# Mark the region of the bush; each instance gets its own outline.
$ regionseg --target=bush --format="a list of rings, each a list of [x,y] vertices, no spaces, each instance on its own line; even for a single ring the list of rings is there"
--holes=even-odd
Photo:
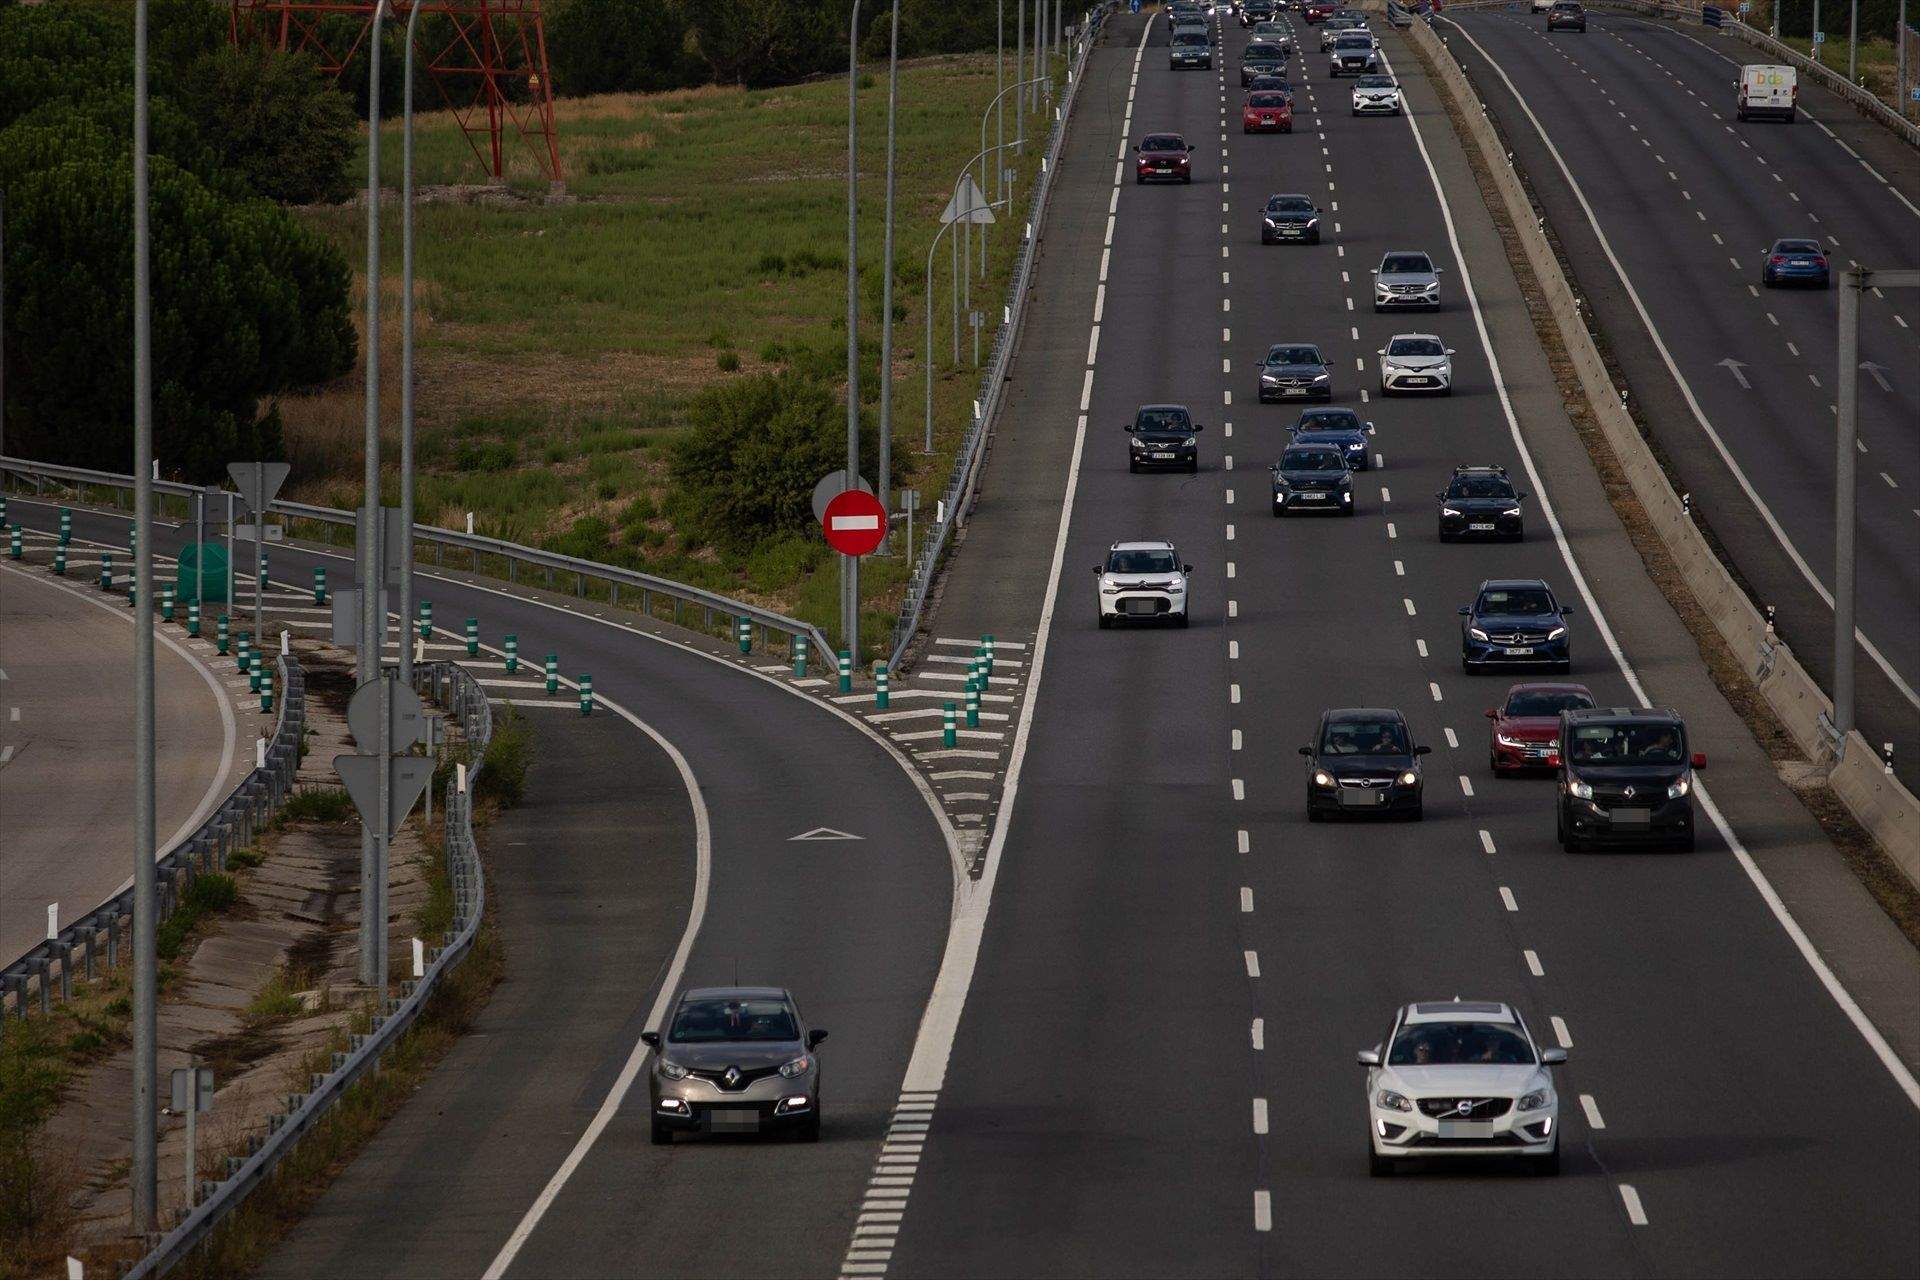
[[[524,721],[510,709],[503,708],[493,719],[492,732],[485,754],[475,793],[481,799],[492,799],[503,808],[515,807],[523,801],[527,773],[531,763],[532,749],[531,735]]]
[[[326,823],[346,822],[355,816],[355,810],[350,797],[343,788],[327,787],[302,787],[291,794],[281,812],[281,817],[288,822],[312,821]]]
[[[722,350],[716,357],[716,364],[718,369],[723,372],[737,372],[740,368],[741,364],[739,355],[734,350]]]
[[[686,49],[686,21],[677,0],[561,0],[546,7],[545,28],[549,64],[556,94],[579,95],[618,92],[652,92],[697,83],[701,70]]]
[[[191,881],[173,912],[155,931],[155,946],[158,957],[164,961],[176,958],[187,939],[204,916],[229,909],[237,900],[237,883],[232,876],[219,873],[200,873]]]
[[[493,440],[473,441],[461,442],[456,457],[456,466],[462,470],[492,472],[503,471],[513,467],[518,460],[518,448],[511,440]]]

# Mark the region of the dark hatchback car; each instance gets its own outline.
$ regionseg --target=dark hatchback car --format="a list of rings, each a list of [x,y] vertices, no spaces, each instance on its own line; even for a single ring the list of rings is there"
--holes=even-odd
[[[1263,245],[1284,242],[1320,243],[1320,211],[1311,198],[1303,194],[1289,193],[1271,195],[1263,211],[1261,238]]]
[[[1585,8],[1576,0],[1557,0],[1549,9],[1546,21],[1546,28],[1549,33],[1558,30],[1571,30],[1584,33],[1587,29],[1587,18]]]
[[[1257,41],[1248,45],[1241,57],[1240,80],[1243,88],[1248,87],[1254,78],[1261,75],[1280,74],[1287,61],[1287,52],[1280,44],[1263,41]]]
[[[1247,87],[1250,92],[1255,93],[1272,92],[1284,95],[1290,104],[1294,98],[1294,89],[1282,74],[1264,74],[1255,77]]]
[[[1296,513],[1332,512],[1351,517],[1355,511],[1352,476],[1343,451],[1330,445],[1292,444],[1284,450],[1280,459],[1271,468],[1271,510],[1275,517]]]
[[[1455,466],[1447,488],[1435,494],[1438,505],[1438,535],[1441,541],[1480,537],[1519,540],[1524,537],[1524,499],[1529,495],[1515,489],[1505,468],[1497,465],[1479,466]]]
[[[1689,851],[1694,847],[1693,771],[1707,766],[1705,754],[1689,754],[1684,721],[1671,710],[1646,708],[1574,709],[1561,714],[1557,833],[1562,847],[1572,852],[1599,845],[1665,845]]]
[[[1194,149],[1180,134],[1160,133],[1147,135],[1137,147],[1136,182],[1142,184],[1152,181],[1191,182],[1190,154]]]
[[[1271,347],[1263,361],[1259,377],[1258,397],[1262,404],[1285,399],[1308,399],[1330,401],[1332,397],[1330,368],[1316,345],[1298,343],[1280,343]]]
[[[1762,283],[1769,288],[1789,284],[1802,284],[1824,289],[1830,287],[1830,266],[1828,258],[1818,241],[1807,239],[1780,239],[1768,250],[1762,271]]]
[[[736,1133],[793,1132],[806,1141],[818,1140],[821,1128],[820,1065],[813,1051],[828,1035],[821,1029],[808,1029],[790,993],[782,988],[729,987],[690,989],[680,997],[664,1031],[643,1031],[642,1038],[654,1051],[649,1077],[653,1143],[670,1143],[675,1132]]]
[[[1144,469],[1181,469],[1198,472],[1196,434],[1205,428],[1194,422],[1186,406],[1175,404],[1154,404],[1139,407],[1134,420],[1124,428],[1129,435],[1129,471],[1136,473]]]
[[[1595,706],[1595,699],[1585,686],[1571,683],[1530,682],[1512,685],[1502,706],[1485,711],[1489,724],[1489,764],[1496,776],[1510,775],[1529,769],[1557,768],[1560,762],[1559,751],[1560,716],[1563,711],[1587,709]]]
[[[1570,642],[1565,617],[1574,612],[1573,606],[1560,604],[1545,581],[1534,579],[1483,581],[1473,605],[1461,606],[1461,668],[1469,673],[1495,666],[1546,665],[1563,672],[1570,670]]]
[[[1423,817],[1423,780],[1418,758],[1430,753],[1430,747],[1414,745],[1405,717],[1396,709],[1352,708],[1325,711],[1321,716],[1313,744],[1298,749],[1307,761],[1307,805],[1309,821],[1318,822],[1333,814],[1389,814],[1416,821]]]
[[[1340,450],[1352,470],[1371,470],[1372,462],[1368,449],[1368,440],[1374,433],[1373,424],[1361,420],[1352,409],[1328,407],[1304,410],[1298,421],[1290,430],[1293,443],[1326,445]]]
[[[1247,0],[1240,10],[1240,22],[1243,27],[1247,27],[1257,22],[1274,19],[1276,7],[1272,0]]]

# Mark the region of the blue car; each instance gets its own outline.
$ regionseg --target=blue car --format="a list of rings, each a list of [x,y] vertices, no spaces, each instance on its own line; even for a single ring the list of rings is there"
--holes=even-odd
[[[1470,673],[1496,666],[1549,666],[1563,673],[1571,670],[1569,629],[1565,618],[1575,611],[1572,606],[1559,603],[1547,583],[1539,579],[1484,580],[1472,605],[1460,607],[1462,670]]]
[[[1368,438],[1375,431],[1371,423],[1363,423],[1351,408],[1330,408],[1307,409],[1290,430],[1293,444],[1325,445],[1338,449],[1351,470],[1371,470],[1372,461],[1368,448]]]
[[[1824,289],[1830,286],[1830,271],[1828,259],[1818,241],[1807,239],[1779,239],[1769,251],[1762,272],[1762,283],[1770,288],[1788,284],[1803,284]]]

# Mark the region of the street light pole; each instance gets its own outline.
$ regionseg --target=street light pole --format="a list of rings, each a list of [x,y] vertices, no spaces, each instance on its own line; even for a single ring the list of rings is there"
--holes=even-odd
[[[857,256],[857,91],[859,0],[853,0],[849,23],[848,121],[847,162],[847,287],[846,310],[847,348],[847,470],[849,487],[857,487],[859,460],[859,413],[860,409],[857,308],[858,271]],[[858,656],[858,557],[841,555],[842,647]]]
[[[1017,0],[1016,29],[1016,78],[1024,83],[1030,75],[1026,69],[1026,31],[1025,0]],[[1026,94],[1016,95],[1015,129],[1016,145],[1024,140],[1025,117],[1027,112]]]
[[[1858,8],[1858,0],[1850,0],[1849,30],[1848,77],[1850,83],[1857,84]]]
[[[941,237],[957,224],[964,224],[969,214],[963,214],[953,221],[942,225],[929,247],[924,276],[926,282],[925,307],[925,337],[923,347],[925,395],[923,453],[931,453],[933,446],[933,371],[934,365],[933,320],[935,308],[933,260]],[[980,153],[969,159],[956,176],[955,186],[956,196],[961,181],[977,163],[990,153],[997,163],[1002,162],[1004,143],[990,148],[983,146]],[[1026,87],[1026,81],[1007,86],[1003,93],[1020,94]],[[956,310],[954,361],[958,362],[957,341],[957,314]]]
[[[149,196],[148,1],[135,0],[132,174],[134,301],[134,452],[135,522],[134,589],[137,608],[134,627],[135,671],[134,913],[133,1074],[134,1139],[130,1175],[132,1230],[143,1235],[155,1230],[158,1198],[157,1141],[157,1014],[154,648],[151,596],[152,566],[152,359]]]
[[[383,623],[379,586],[382,579],[379,410],[380,320],[380,83],[382,24],[388,5],[384,0],[374,10],[371,28],[368,100],[368,158],[367,177],[364,462],[363,485],[367,518],[362,524],[358,558],[360,606],[356,685],[381,677]],[[385,922],[377,911],[385,874],[374,823],[363,821],[361,860],[360,978],[363,985],[378,995],[383,993],[385,973],[380,954]]]
[[[1835,644],[1834,727],[1842,743],[1854,724],[1855,696],[1855,596],[1856,574],[1855,549],[1856,522],[1855,505],[1859,295],[1871,273],[1857,266],[1844,273],[1838,308],[1838,371],[1836,459],[1836,550],[1834,596]]]
[[[891,513],[890,486],[893,376],[892,369],[895,163],[899,0],[893,0],[889,57],[883,267],[882,327],[879,371],[880,389],[880,429],[877,470],[877,492],[883,511]]]
[[[401,544],[398,606],[399,678],[408,688],[412,688],[414,644],[409,634],[413,608],[414,538],[414,287],[413,126],[415,26],[422,8],[420,0],[412,2],[405,31],[402,214],[403,264],[402,283],[401,490]]]

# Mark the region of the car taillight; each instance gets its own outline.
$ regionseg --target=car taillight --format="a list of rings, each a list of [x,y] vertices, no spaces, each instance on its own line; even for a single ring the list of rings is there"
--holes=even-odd
[[[1828,260],[1823,256],[1816,256],[1815,261],[1816,265],[1822,266],[1823,268],[1828,266]]]
[[[1784,255],[1775,254],[1770,256],[1769,261],[1769,265],[1780,265],[1785,263],[1786,259]]]

